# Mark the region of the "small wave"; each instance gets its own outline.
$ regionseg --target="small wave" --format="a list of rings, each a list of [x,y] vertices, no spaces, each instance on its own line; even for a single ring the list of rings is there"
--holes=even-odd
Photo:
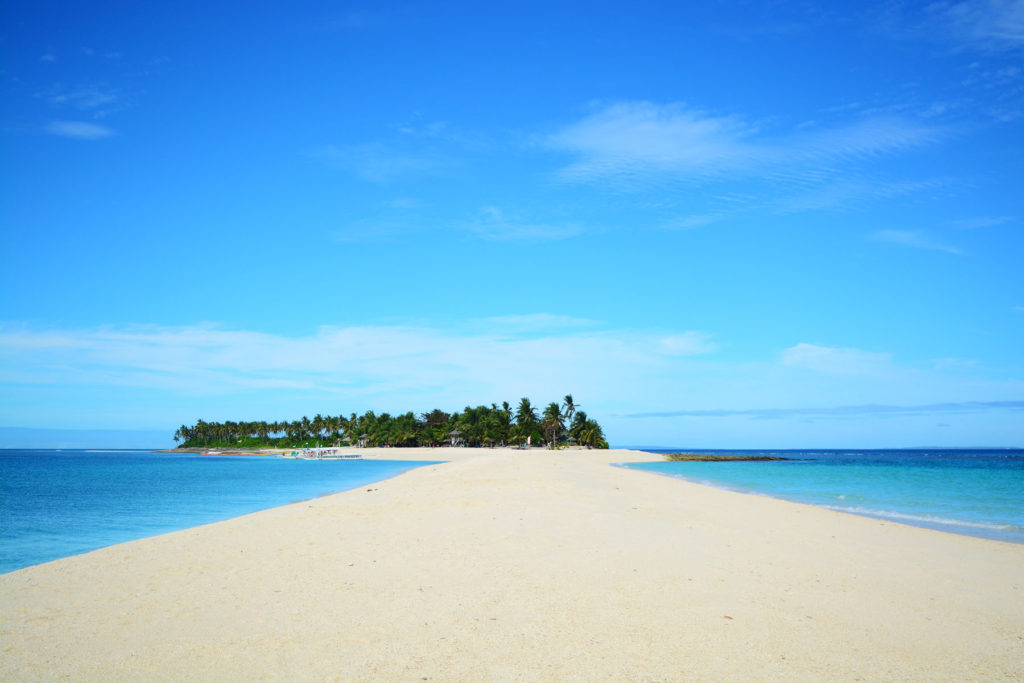
[[[939,517],[928,515],[916,515],[898,512],[858,507],[823,505],[822,507],[836,511],[911,522],[923,523],[1002,531],[1012,531],[1021,530],[1021,527],[1010,524],[1004,524],[977,522]]]

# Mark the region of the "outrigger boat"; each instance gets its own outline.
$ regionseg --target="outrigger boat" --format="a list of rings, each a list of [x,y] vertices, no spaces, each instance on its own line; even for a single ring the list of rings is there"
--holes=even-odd
[[[361,455],[357,453],[345,452],[341,452],[341,449],[336,447],[317,447],[298,450],[293,450],[290,457],[312,459],[361,459]]]

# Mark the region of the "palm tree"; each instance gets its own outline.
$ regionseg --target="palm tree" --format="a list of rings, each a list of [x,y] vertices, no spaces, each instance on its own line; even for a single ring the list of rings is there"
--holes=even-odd
[[[191,426],[182,424],[174,433],[174,438],[182,447],[252,445],[259,443],[294,447],[327,437],[336,442],[344,434],[344,441],[374,445],[382,444],[418,446],[434,445],[444,442],[454,429],[468,445],[491,445],[508,443],[517,437],[522,441],[545,439],[552,448],[557,447],[569,425],[569,434],[581,444],[591,447],[608,448],[601,426],[581,411],[570,393],[563,398],[563,412],[556,402],[545,407],[542,421],[528,398],[522,398],[514,415],[508,402],[488,406],[466,407],[464,411],[450,414],[437,409],[417,416],[410,412],[394,416],[384,412],[378,415],[371,410],[360,416],[352,412],[348,418],[342,416],[334,417],[318,414],[311,420],[307,417],[292,421],[241,421],[207,422],[201,419]]]
[[[569,427],[569,432],[571,436],[581,443],[583,442],[581,436],[583,428],[588,419],[586,412],[582,410],[578,410],[575,414]]]
[[[563,415],[560,410],[559,404],[555,402],[551,402],[545,409],[542,422],[549,445],[553,450],[557,445],[558,439],[564,429]]]
[[[602,428],[596,421],[588,419],[582,426],[580,441],[589,448],[608,448],[608,444],[604,437]]]
[[[509,442],[511,438],[512,426],[511,412],[509,403],[507,401],[502,403],[502,409],[495,409],[495,422],[497,426],[497,431],[500,441],[503,446]]]
[[[356,443],[358,440],[358,419],[356,413],[351,413],[349,418],[344,421],[344,428],[345,440],[351,443]]]
[[[563,400],[563,406],[565,410],[564,416],[567,422],[572,423],[573,417],[577,410],[577,406],[574,402],[572,394],[567,394]]]
[[[187,444],[191,439],[190,430],[186,425],[181,425],[181,427],[175,432],[174,437],[174,441],[177,442],[181,441],[183,445]]]
[[[424,413],[420,415],[420,421],[422,425],[423,443],[420,445],[435,445],[443,442],[451,428],[449,425],[450,415],[438,409],[435,409],[428,413]]]
[[[533,408],[529,399],[524,397],[521,400],[516,412],[516,431],[520,439],[524,441],[536,431],[538,419],[536,412]]]

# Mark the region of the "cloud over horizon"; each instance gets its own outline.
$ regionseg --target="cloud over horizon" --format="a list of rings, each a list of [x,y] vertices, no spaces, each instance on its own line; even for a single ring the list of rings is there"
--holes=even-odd
[[[600,378],[617,377],[617,384],[634,372],[638,378],[657,371],[673,358],[714,353],[715,347],[707,333],[612,330],[565,317],[538,314],[473,321],[461,331],[406,325],[342,327],[322,327],[313,335],[294,337],[208,326],[173,327],[143,326],[81,330],[50,330],[8,329],[0,332],[0,352],[17,363],[0,371],[0,380],[11,383],[46,384],[54,381],[136,387],[192,393],[217,394],[248,390],[303,390],[329,395],[367,396],[395,393],[504,396],[516,386],[550,387],[556,394],[564,385],[595,388],[600,381],[592,367],[604,365]]]
[[[899,365],[889,353],[798,343],[761,362],[728,358],[708,331],[616,329],[595,321],[542,313],[470,320],[444,328],[415,325],[326,326],[301,337],[206,325],[173,327],[145,326],[39,330],[8,326],[0,329],[0,353],[8,361],[0,370],[0,379],[12,396],[47,395],[61,387],[80,387],[91,396],[89,405],[65,405],[57,394],[46,400],[72,424],[85,422],[76,415],[119,396],[132,395],[143,417],[148,402],[178,406],[149,415],[149,421],[193,419],[232,407],[230,419],[246,419],[288,412],[286,406],[296,404],[309,411],[460,409],[464,405],[529,397],[542,402],[573,392],[587,411],[607,423],[613,437],[637,442],[628,423],[638,417],[792,419],[853,416],[912,417],[938,412],[974,415],[1023,406],[1024,381],[981,381],[972,366],[935,364],[924,370]]]
[[[1006,401],[971,401],[917,405],[895,405],[875,404],[810,408],[764,408],[733,410],[685,410],[626,414],[628,418],[719,417],[729,417],[738,416],[756,419],[779,419],[789,417],[834,418],[879,417],[907,415],[918,416],[940,414],[962,414],[995,411],[1024,411],[1024,400],[1010,400]]]

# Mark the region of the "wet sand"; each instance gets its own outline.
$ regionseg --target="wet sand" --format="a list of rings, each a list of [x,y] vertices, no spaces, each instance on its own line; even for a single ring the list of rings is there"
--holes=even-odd
[[[365,458],[446,460],[364,488],[93,552],[0,576],[0,677],[4,680],[548,680],[1021,680],[1024,676],[1024,546],[926,530],[695,485],[648,473],[611,467],[612,462],[651,460],[652,455],[626,451],[523,451],[496,449],[361,449]]]

